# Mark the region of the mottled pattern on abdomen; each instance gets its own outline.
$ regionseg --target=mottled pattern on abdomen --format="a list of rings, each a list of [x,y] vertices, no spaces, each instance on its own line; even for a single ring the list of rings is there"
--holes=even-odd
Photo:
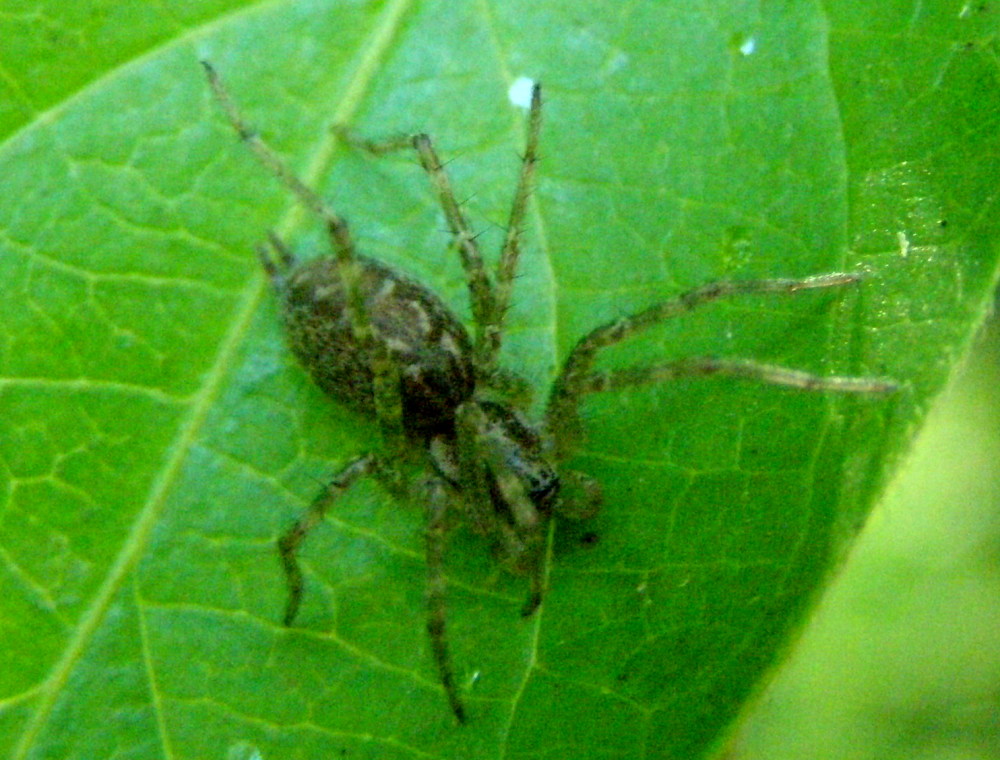
[[[361,273],[360,290],[363,295],[376,340],[385,342],[401,375],[404,426],[411,435],[428,436],[453,429],[455,408],[471,396],[474,383],[470,341],[466,330],[433,292],[382,264],[366,257],[357,257]],[[284,318],[291,348],[319,386],[331,396],[361,412],[374,416],[373,378],[370,353],[359,350],[345,311],[345,298],[334,257],[325,257],[297,266],[281,285],[284,307]]]

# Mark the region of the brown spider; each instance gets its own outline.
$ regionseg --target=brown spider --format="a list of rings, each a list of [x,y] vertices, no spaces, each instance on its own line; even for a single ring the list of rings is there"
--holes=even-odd
[[[578,425],[578,407],[584,395],[693,376],[725,375],[807,390],[873,394],[893,391],[897,384],[880,378],[821,376],[741,359],[686,358],[640,367],[599,371],[592,368],[598,352],[663,321],[720,298],[836,287],[860,281],[857,273],[834,273],[798,279],[771,279],[712,283],[592,330],[574,345],[552,387],[542,421],[530,422],[519,408],[525,382],[498,367],[497,359],[520,250],[520,239],[534,167],[541,120],[541,88],[534,85],[528,119],[527,143],[496,273],[490,276],[429,136],[421,134],[386,144],[352,141],[375,153],[412,147],[433,182],[468,281],[475,332],[472,339],[461,322],[431,290],[377,261],[357,254],[345,221],[308,188],[247,125],[210,63],[203,62],[212,89],[237,133],[269,170],[325,222],[335,256],[300,262],[272,232],[269,239],[274,252],[259,248],[260,259],[280,299],[290,347],[320,387],[332,397],[377,420],[387,452],[362,454],[346,464],[278,543],[289,592],[283,623],[293,623],[304,591],[297,555],[300,545],[341,493],[363,476],[372,476],[391,494],[404,502],[423,504],[426,510],[427,630],[443,688],[458,722],[465,723],[465,709],[454,678],[446,633],[444,555],[450,513],[462,514],[474,531],[490,538],[507,568],[529,577],[530,589],[521,615],[530,616],[543,601],[543,547],[553,513],[580,518],[596,514],[601,498],[599,485],[585,474],[558,468],[572,447]],[[399,462],[423,464],[422,476],[408,478]]]

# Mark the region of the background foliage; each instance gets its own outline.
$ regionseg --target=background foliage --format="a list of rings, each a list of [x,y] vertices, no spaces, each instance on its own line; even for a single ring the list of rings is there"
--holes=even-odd
[[[995,462],[1000,461],[1000,321],[994,317],[969,359],[934,406],[909,458],[874,515],[788,663],[748,720],[734,747],[733,760],[790,760],[810,755],[839,760],[898,758],[989,760],[1000,755],[1000,731],[995,717],[1000,713],[1000,611],[995,603],[1000,589],[1000,483]]]
[[[990,3],[739,3],[700,5],[299,0],[294,2],[147,5],[8,3],[1,17],[0,277],[4,290],[0,348],[0,636],[0,752],[15,758],[152,757],[696,757],[710,749],[769,670],[880,489],[922,414],[981,320],[996,274],[998,139],[997,9]],[[355,490],[306,548],[308,599],[295,631],[277,625],[283,591],[272,542],[340,462],[373,444],[371,426],[325,400],[288,358],[251,245],[273,226],[299,250],[324,250],[318,229],[236,143],[202,81],[197,59],[210,58],[260,131],[351,221],[362,248],[424,279],[466,316],[462,277],[424,178],[408,156],[377,161],[341,148],[327,127],[341,121],[373,136],[421,130],[434,134],[488,249],[500,240],[524,119],[505,94],[521,74],[543,80],[547,98],[541,167],[505,359],[542,391],[573,341],[596,324],[713,279],[864,269],[871,274],[858,290],[723,305],[661,329],[606,357],[612,367],[682,354],[742,355],[823,372],[892,375],[906,385],[894,399],[833,398],[730,383],[690,382],[593,399],[588,405],[588,438],[575,465],[602,479],[608,499],[602,515],[584,526],[560,525],[553,539],[549,600],[532,621],[517,619],[523,583],[498,572],[481,541],[460,532],[450,554],[452,640],[473,723],[459,731],[446,713],[423,635],[420,515],[397,507],[369,485]]]

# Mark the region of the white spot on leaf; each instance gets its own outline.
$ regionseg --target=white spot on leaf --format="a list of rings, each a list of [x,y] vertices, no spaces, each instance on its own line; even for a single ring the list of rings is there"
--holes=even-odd
[[[901,257],[905,258],[908,256],[910,248],[910,242],[905,232],[906,231],[897,231],[897,239],[899,243]]]
[[[533,79],[526,77],[518,77],[510,86],[508,92],[508,98],[513,105],[523,108],[530,108],[532,91],[535,84]]]

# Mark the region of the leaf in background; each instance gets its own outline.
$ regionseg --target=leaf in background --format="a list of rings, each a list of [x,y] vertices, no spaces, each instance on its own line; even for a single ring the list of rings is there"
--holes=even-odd
[[[928,403],[981,320],[997,273],[998,82],[995,8],[990,5],[858,9],[846,3],[674,8],[666,5],[300,1],[242,7],[226,17],[172,3],[176,30],[136,33],[124,57],[83,56],[81,85],[53,89],[41,32],[26,24],[13,36],[21,98],[0,154],[0,280],[4,288],[0,349],[0,588],[0,751],[14,758],[157,757],[700,757],[711,748],[767,673],[882,486]],[[840,398],[723,381],[692,381],[588,399],[586,441],[574,464],[602,480],[605,510],[586,525],[559,524],[553,546],[548,601],[533,620],[518,619],[524,581],[500,573],[481,539],[457,530],[449,554],[451,642],[472,722],[459,730],[447,713],[424,637],[421,519],[365,483],[350,493],[306,544],[307,597],[295,630],[278,625],[284,590],[273,541],[344,460],[374,444],[373,425],[334,405],[309,383],[283,346],[273,300],[250,251],[270,226],[312,256],[327,250],[318,227],[250,157],[223,123],[196,62],[211,58],[255,126],[350,222],[362,248],[423,279],[468,318],[463,280],[426,180],[410,155],[377,160],[340,148],[327,127],[342,121],[373,137],[423,130],[433,134],[488,251],[498,248],[523,136],[523,116],[505,97],[516,76],[538,77],[547,87],[542,159],[504,361],[544,390],[573,341],[595,325],[710,280],[867,269],[860,289],[722,304],[665,326],[605,356],[608,367],[696,353],[750,357],[820,372],[891,375],[907,385],[895,398]],[[127,37],[126,26],[87,34]]]

